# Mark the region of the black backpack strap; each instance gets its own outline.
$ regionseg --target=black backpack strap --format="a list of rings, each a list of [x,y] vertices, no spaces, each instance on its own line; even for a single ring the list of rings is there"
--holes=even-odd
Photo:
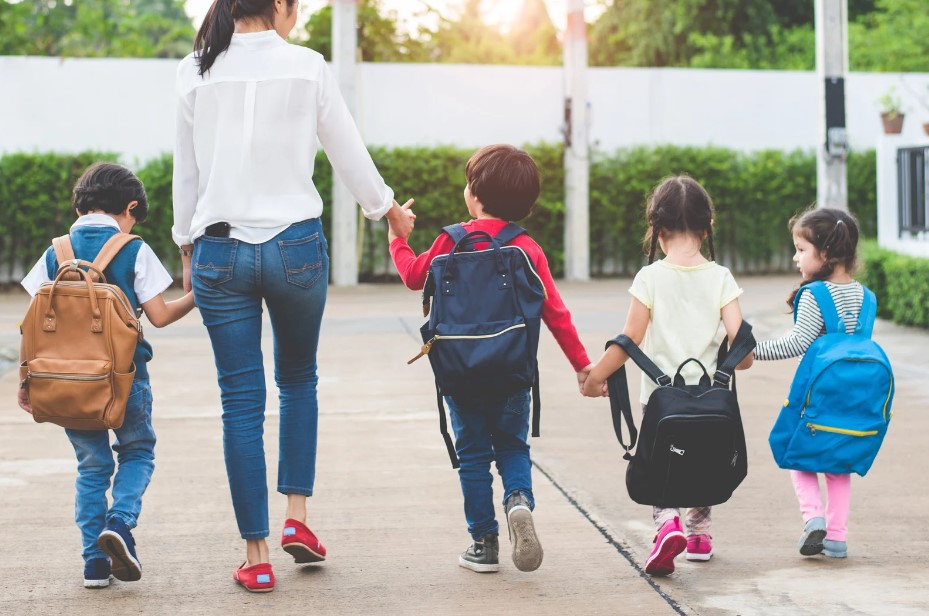
[[[735,371],[736,367],[756,346],[756,341],[752,334],[752,327],[747,321],[743,320],[730,348],[727,336],[721,344],[717,357],[717,369],[714,375],[714,385],[728,388],[731,381],[734,388]]]
[[[613,425],[615,434],[624,451],[624,459],[631,460],[631,451],[636,445],[638,434],[632,414],[627,378],[626,368],[623,366],[607,378],[610,405]],[[630,442],[627,446],[623,438],[622,429],[624,419],[630,435]]]
[[[532,390],[532,401],[533,405],[532,414],[532,430],[531,435],[534,437],[540,437],[540,416],[541,408],[540,395],[539,378],[538,365],[536,365],[535,374]]]
[[[520,235],[527,233],[525,229],[511,222],[503,227],[495,236],[495,237],[501,246],[508,244],[514,239]]]
[[[437,404],[440,420],[440,432],[444,440],[453,469],[457,469],[460,465],[456,452],[454,444],[448,431],[448,428],[443,398],[437,382],[436,384]]]
[[[654,382],[660,386],[667,386],[672,384],[672,379],[662,372],[658,366],[649,358],[641,350],[627,335],[620,335],[607,342],[606,347],[615,344],[621,347],[644,373]]]
[[[457,223],[443,227],[443,232],[447,233],[451,238],[454,244],[457,245],[469,233],[462,224]],[[474,249],[474,239],[462,246],[463,249],[469,251]]]

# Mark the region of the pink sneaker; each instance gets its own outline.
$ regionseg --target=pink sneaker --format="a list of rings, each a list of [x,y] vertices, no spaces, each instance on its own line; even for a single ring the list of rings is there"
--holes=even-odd
[[[674,558],[686,549],[687,541],[681,527],[679,517],[676,517],[662,525],[657,533],[654,541],[655,545],[645,562],[645,573],[654,576],[665,576],[671,574],[674,570]]]
[[[686,557],[687,561],[709,561],[713,554],[711,538],[709,535],[702,534],[687,536]]]

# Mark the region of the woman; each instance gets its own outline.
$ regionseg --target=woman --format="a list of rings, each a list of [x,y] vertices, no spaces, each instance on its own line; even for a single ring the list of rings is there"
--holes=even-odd
[[[297,17],[297,0],[215,0],[196,37],[195,52],[182,61],[177,72],[177,130],[174,163],[174,238],[182,253],[185,289],[191,287],[212,342],[222,399],[225,460],[235,513],[242,538],[246,540],[246,560],[234,573],[234,579],[250,592],[272,591],[274,579],[265,538],[269,535],[266,470],[262,436],[266,391],[260,343],[262,300],[267,304],[274,335],[275,380],[280,390],[280,451],[277,490],[288,497],[282,545],[299,563],[325,560],[326,550],[306,525],[306,497],[313,493],[318,418],[316,358],[319,330],[326,297],[329,262],[320,218],[323,202],[311,179],[319,138],[334,168],[371,220],[386,216],[392,223],[411,228],[414,216],[407,205],[397,205],[366,150],[329,69],[319,53],[285,42]]]

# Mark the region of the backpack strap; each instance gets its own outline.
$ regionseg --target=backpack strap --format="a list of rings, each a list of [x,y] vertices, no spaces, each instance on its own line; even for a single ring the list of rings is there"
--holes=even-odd
[[[453,469],[457,469],[460,465],[453,442],[449,434],[447,425],[446,412],[444,405],[443,396],[439,387],[438,382],[436,382],[437,405],[440,419],[440,432],[443,438]]]
[[[467,234],[467,230],[463,226],[462,224],[458,224],[454,224],[443,227],[443,232],[447,233],[452,239],[454,244],[458,244]]]
[[[117,233],[107,240],[99,252],[93,263],[93,267],[101,273],[117,255],[125,245],[137,239],[141,239],[140,236],[126,233]]]
[[[752,334],[752,327],[747,321],[743,320],[737,333],[730,346],[726,337],[722,342],[717,357],[717,369],[714,375],[714,385],[728,388],[731,382],[734,389],[735,383],[735,368],[757,345],[756,341]]]
[[[624,365],[607,378],[607,382],[612,420],[615,435],[625,451],[623,458],[630,461],[632,457],[631,451],[636,445],[638,434],[632,414],[630,396],[628,387],[626,367]],[[622,429],[623,419],[630,434],[630,441],[627,446],[623,438]]]
[[[57,264],[59,267],[67,262],[75,260],[75,256],[69,234],[68,234],[52,239],[52,244],[56,258]]]
[[[823,318],[826,331],[827,334],[842,333],[846,333],[846,327],[843,321],[839,316],[833,299],[824,281],[815,281],[801,286],[796,295],[794,301],[794,320],[796,322],[799,303],[803,291],[808,290],[812,293]]]
[[[877,300],[875,294],[862,284],[863,295],[862,304],[858,321],[856,327],[856,333],[870,338],[872,336],[873,328],[876,319],[877,305]]]
[[[620,335],[607,342],[606,348],[614,344],[620,346],[646,375],[659,386],[667,386],[672,384],[672,379],[663,373],[657,365],[641,351],[640,347],[633,342],[627,335]]]
[[[495,236],[495,238],[501,246],[508,244],[513,241],[516,237],[527,233],[525,229],[509,221]]]
[[[633,419],[625,364],[607,378],[607,382],[614,432],[620,444],[625,450],[624,459],[631,460],[632,456],[631,451],[636,445],[638,433]],[[620,346],[648,377],[660,386],[668,386],[672,384],[672,379],[663,373],[641,350],[627,335],[619,335],[605,344],[607,349],[614,344]],[[630,442],[627,446],[623,438],[622,429],[623,420],[630,434]]]

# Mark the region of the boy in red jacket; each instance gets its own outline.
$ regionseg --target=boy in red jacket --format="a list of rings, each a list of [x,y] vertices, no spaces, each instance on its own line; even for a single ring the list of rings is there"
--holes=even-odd
[[[455,447],[460,462],[459,475],[464,499],[465,515],[473,543],[459,558],[460,566],[479,572],[496,572],[499,568],[498,524],[495,518],[490,463],[495,461],[504,485],[504,502],[514,563],[520,571],[533,571],[541,565],[543,552],[535,531],[531,513],[534,508],[528,441],[530,393],[528,388],[509,395],[445,396],[456,441]],[[540,175],[535,162],[528,153],[509,145],[492,145],[479,149],[467,162],[464,198],[471,220],[462,224],[467,232],[480,230],[494,236],[506,225],[529,215],[540,194]],[[526,234],[520,234],[509,244],[522,249],[531,260],[544,285],[547,297],[543,305],[542,318],[575,370],[580,390],[592,366],[554,282],[543,249]],[[444,232],[437,237],[429,250],[417,256],[406,242],[410,232],[403,233],[391,227],[388,235],[391,256],[405,285],[412,290],[422,290],[432,260],[451,251],[455,242]],[[487,245],[478,241],[477,250]]]

